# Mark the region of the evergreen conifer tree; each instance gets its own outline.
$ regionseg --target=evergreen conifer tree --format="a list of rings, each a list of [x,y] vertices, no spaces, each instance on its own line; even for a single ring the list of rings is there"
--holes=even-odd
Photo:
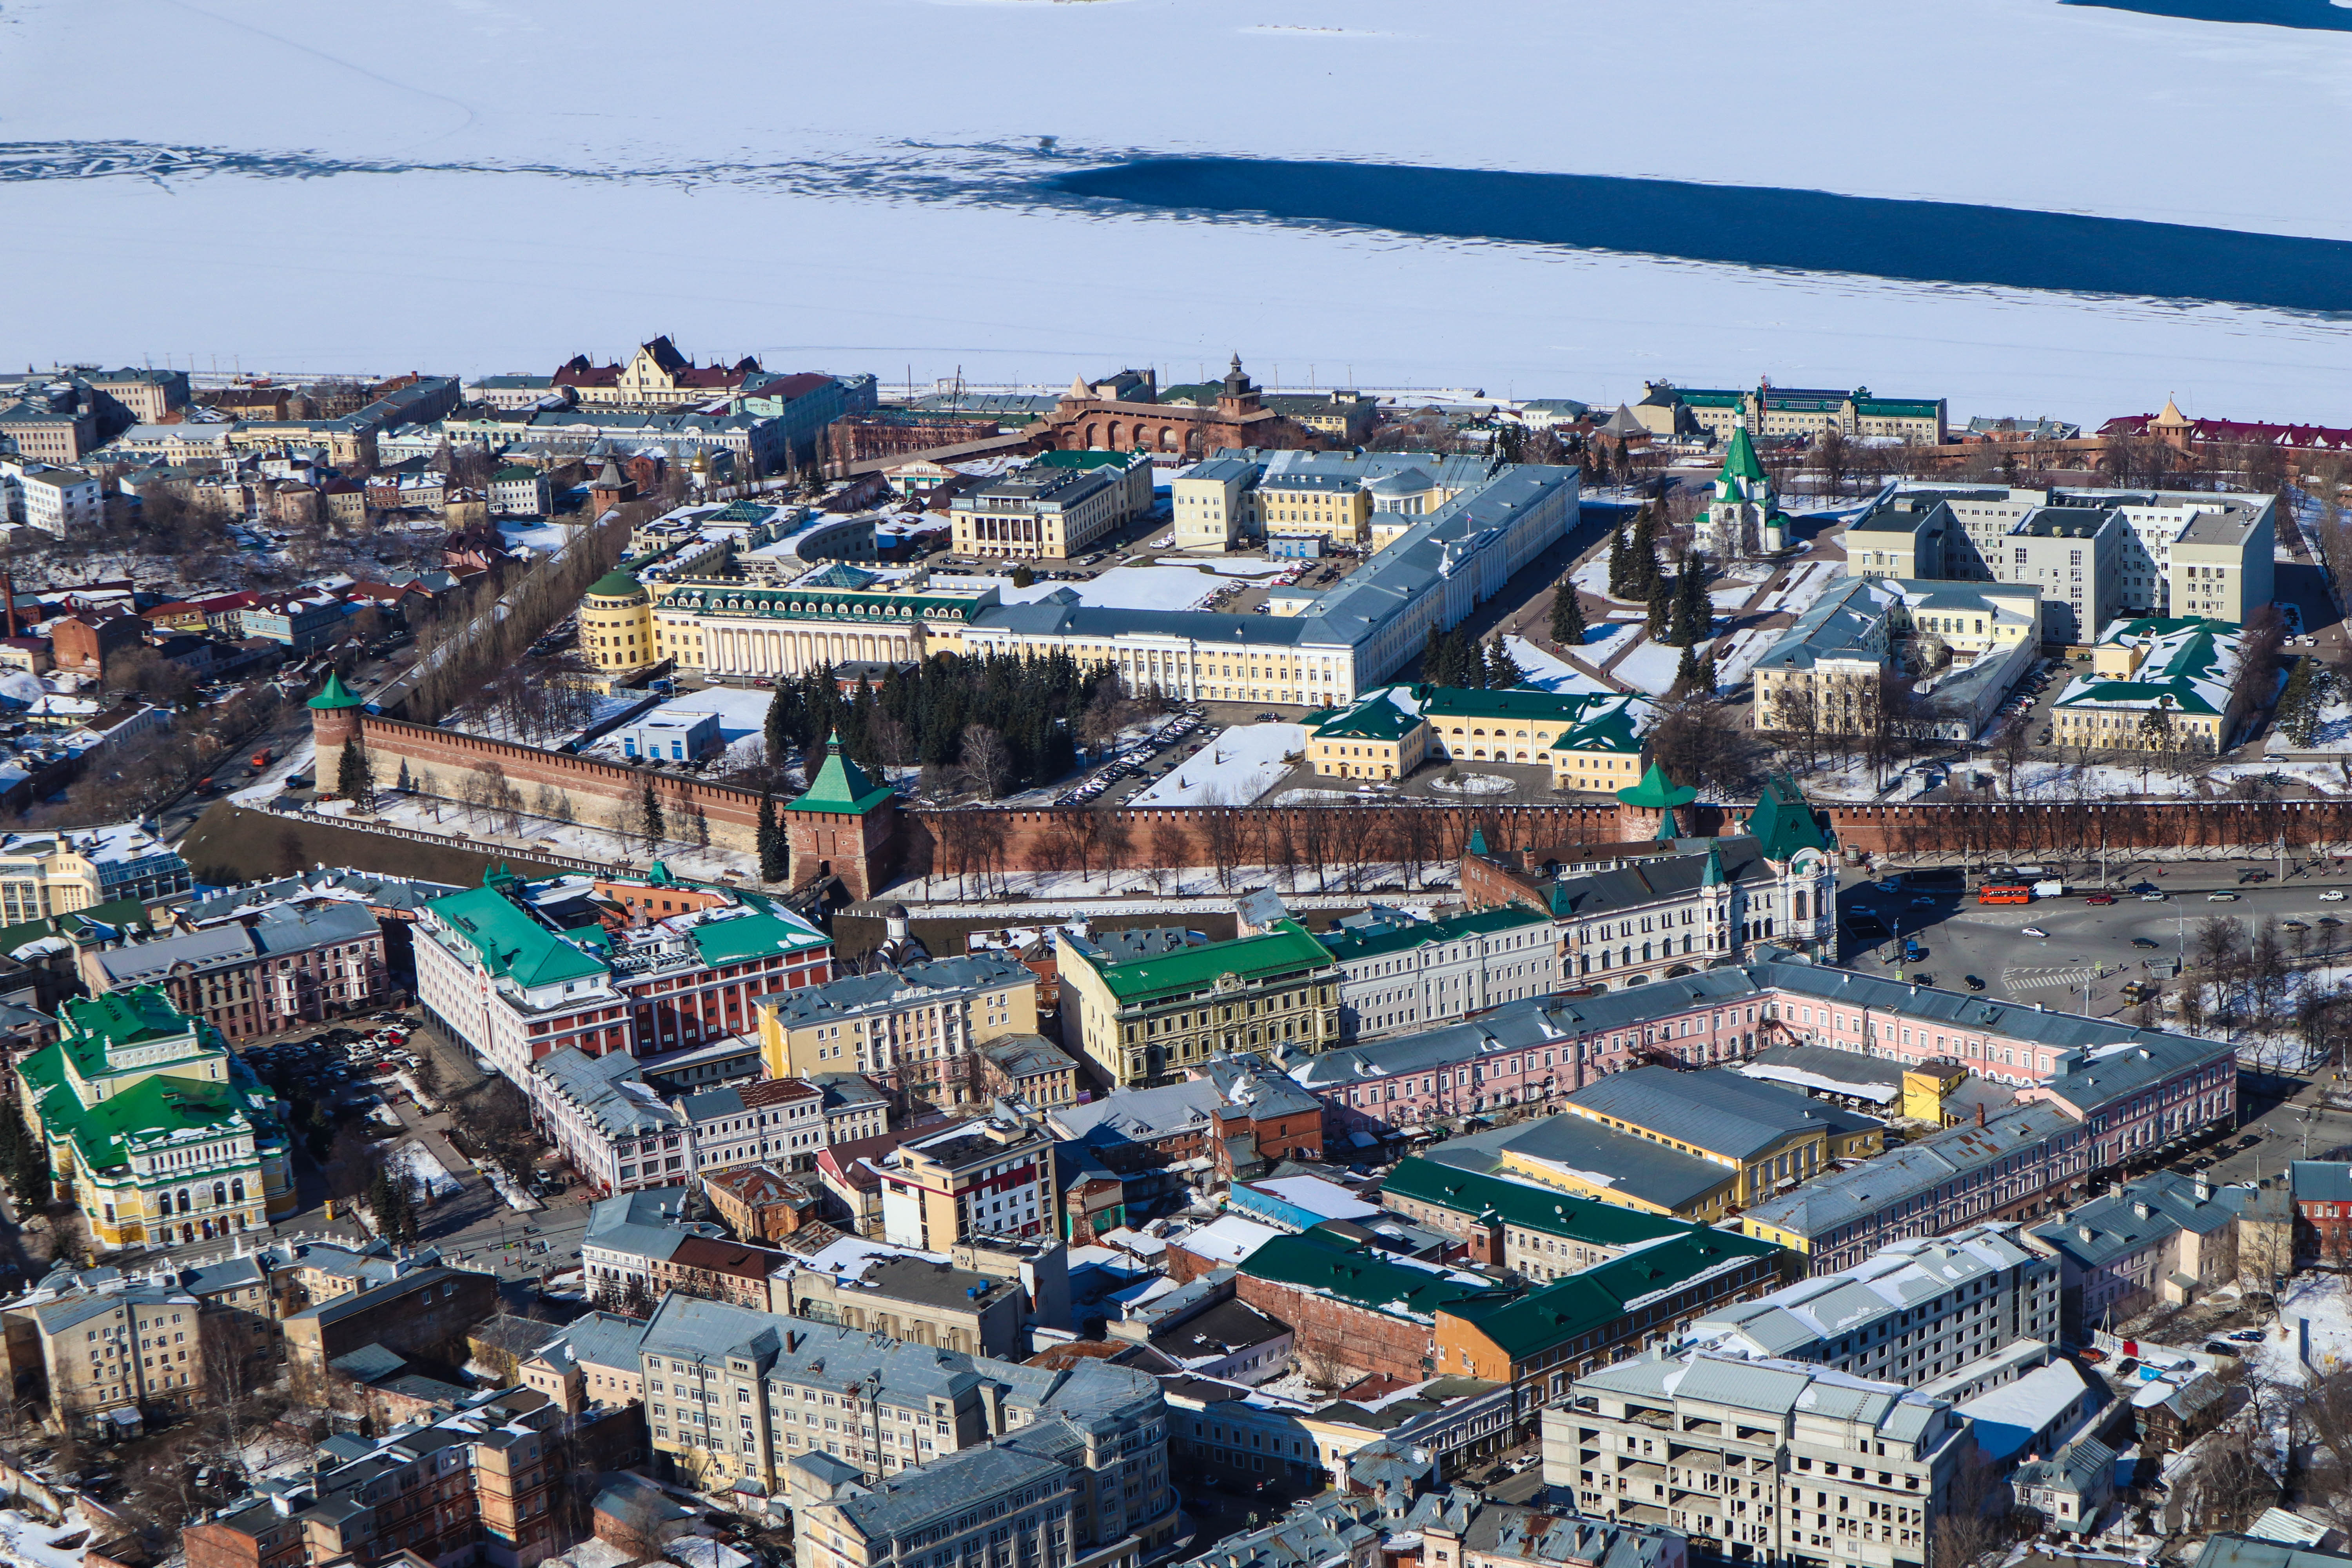
[[[355,734],[343,747],[339,762],[336,787],[339,795],[352,804],[355,809],[363,813],[372,811],[375,802],[371,763],[361,737]]]
[[[1711,646],[1706,653],[1699,659],[1697,694],[1711,697],[1716,691],[1719,682],[1716,655]]]
[[[1671,582],[1663,574],[1655,572],[1654,562],[1652,574],[1646,589],[1647,613],[1647,629],[1653,639],[1666,640],[1673,616],[1673,600]]]
[[[1528,679],[1526,672],[1508,650],[1498,634],[1487,646],[1485,661],[1486,683],[1490,689],[1501,689],[1518,686]]]
[[[2277,718],[2281,730],[2297,746],[2310,748],[2317,739],[2319,718],[2325,697],[2315,660],[2299,658],[2294,661],[2277,704]]]
[[[1694,554],[1686,551],[1680,558],[1675,581],[1670,641],[1687,647],[1706,638],[1711,627],[1711,606],[1706,594],[1700,564]]]
[[[1564,647],[1579,647],[1585,642],[1586,627],[1576,589],[1573,582],[1564,578],[1556,590],[1550,616],[1550,634],[1554,641]]]
[[[1608,558],[1608,591],[1611,597],[1621,599],[1630,597],[1629,571],[1631,553],[1624,527],[1621,522],[1611,533]]]
[[[760,797],[756,832],[756,843],[761,880],[771,883],[783,881],[788,878],[788,844],[779,823],[776,805],[772,789],[763,788]]]
[[[643,780],[640,805],[640,831],[649,854],[656,849],[666,837],[667,826],[663,808],[651,777]]]
[[[1685,643],[1682,647],[1673,690],[1675,695],[1688,695],[1696,689],[1701,675],[1701,668],[1693,647]]]
[[[1656,522],[1654,506],[1644,506],[1637,514],[1628,546],[1627,591],[1624,596],[1647,600],[1659,574],[1656,553]]]

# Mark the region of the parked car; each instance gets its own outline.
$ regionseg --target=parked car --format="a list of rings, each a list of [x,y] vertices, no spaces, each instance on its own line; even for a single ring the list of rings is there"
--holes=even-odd
[[[2037,926],[2030,925],[2022,928],[2021,934],[2031,937],[2041,939],[2046,939],[2049,934],[2045,930]]]
[[[2242,1358],[2244,1352],[2233,1345],[2222,1341],[2214,1341],[2207,1343],[2203,1348],[2207,1353],[2236,1359]]]
[[[1964,975],[1964,984],[1970,992],[1982,992],[1986,987],[1985,982],[1979,976],[1972,974]]]
[[[2266,1336],[2262,1329],[2250,1328],[2231,1331],[2225,1336],[2229,1340],[2244,1343],[2261,1343]]]

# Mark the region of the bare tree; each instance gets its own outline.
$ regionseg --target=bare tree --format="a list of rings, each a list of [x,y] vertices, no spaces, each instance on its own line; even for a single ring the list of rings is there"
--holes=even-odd
[[[973,788],[986,799],[1000,798],[1012,773],[1012,756],[1002,733],[988,725],[973,724],[964,729],[960,756],[964,773]]]

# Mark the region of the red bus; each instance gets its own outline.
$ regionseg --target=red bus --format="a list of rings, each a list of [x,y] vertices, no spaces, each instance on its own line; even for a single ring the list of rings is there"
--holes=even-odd
[[[2012,884],[1988,884],[1980,888],[1978,897],[1980,904],[2025,904],[2032,900],[2032,890],[2028,886]]]

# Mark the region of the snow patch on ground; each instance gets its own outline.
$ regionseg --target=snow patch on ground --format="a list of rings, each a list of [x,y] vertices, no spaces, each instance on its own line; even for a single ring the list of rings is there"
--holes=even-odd
[[[1680,647],[1645,641],[1612,666],[1611,674],[1621,682],[1662,699],[1671,691],[1678,670],[1683,651]]]
[[[1508,636],[1504,639],[1507,650],[1527,676],[1526,685],[1556,693],[1608,692],[1613,689],[1604,682],[1582,672],[1522,637]],[[1595,663],[1600,661],[1601,654],[1590,654]],[[1604,645],[1587,643],[1587,650]]]
[[[1844,574],[1841,563],[1817,561],[1801,563],[1785,585],[1759,606],[1761,613],[1781,612],[1800,616]]]
[[[1715,644],[1718,686],[1727,689],[1745,681],[1750,675],[1756,662],[1769,651],[1782,634],[1778,631],[1751,627],[1733,633]]]
[[[58,1525],[47,1525],[16,1510],[0,1510],[0,1552],[12,1563],[37,1568],[81,1568],[84,1548],[91,1538],[91,1527],[72,1515]],[[73,1546],[59,1546],[59,1542],[73,1542]]]
[[[2249,1358],[2264,1375],[2289,1386],[2300,1386],[2311,1381],[2313,1370],[2323,1375],[2352,1362],[2352,1311],[2340,1280],[2330,1275],[2306,1273],[2291,1281],[2279,1308],[2279,1321],[2289,1331],[2287,1339],[2276,1338],[2276,1330],[2260,1344],[2252,1347]],[[2302,1329],[2308,1323],[2310,1366],[2301,1362]]]
[[[1154,564],[1163,567],[1181,567],[1204,570],[1225,575],[1250,577],[1273,576],[1295,569],[1298,563],[1281,561],[1265,561],[1251,559],[1231,560],[1213,558],[1193,559],[1183,557],[1157,558]]]
[[[1258,798],[1290,772],[1292,759],[1304,752],[1306,731],[1301,724],[1276,722],[1238,726],[1220,733],[1213,742],[1162,776],[1128,804],[1135,807],[1160,805],[1246,804]]]
[[[406,1179],[414,1191],[420,1191],[436,1198],[453,1195],[461,1190],[461,1184],[435,1155],[419,1142],[413,1140],[400,1145],[385,1157],[385,1170],[395,1179]]]
[[[1503,776],[1474,773],[1442,775],[1432,780],[1430,786],[1434,791],[1466,795],[1486,795],[1508,794],[1517,788],[1515,782]]]

